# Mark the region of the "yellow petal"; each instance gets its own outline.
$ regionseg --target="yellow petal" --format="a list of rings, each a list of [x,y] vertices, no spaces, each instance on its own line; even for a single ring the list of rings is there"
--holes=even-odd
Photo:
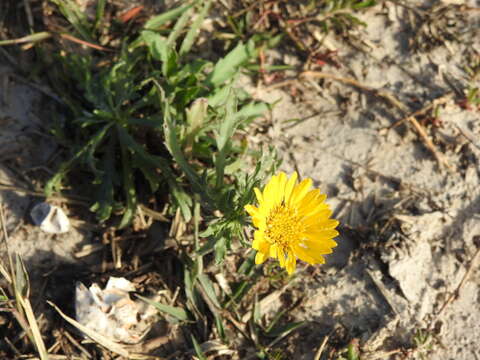
[[[248,213],[248,214],[253,217],[257,216],[256,217],[260,216],[259,209],[256,207],[252,205],[248,204],[249,205],[245,205],[244,208]]]
[[[304,261],[312,265],[319,262],[319,256],[315,256],[317,257],[315,258],[308,253],[305,249],[297,245],[294,248],[295,255],[303,261]]]
[[[317,227],[323,222],[331,216],[332,212],[332,211],[328,209],[326,210],[322,210],[317,212],[313,212],[307,215],[303,214],[301,215],[305,216],[303,220],[303,224],[304,228]]]
[[[277,175],[272,177],[265,187],[263,194],[263,197],[265,201],[264,207],[267,212],[269,211],[280,203],[282,194],[281,194],[279,183],[280,185],[280,181],[281,175]]]
[[[285,191],[285,187],[287,182],[287,178],[285,173],[281,171],[278,175],[278,180],[277,189],[275,195],[275,204],[281,204],[284,199]]]
[[[285,266],[285,254],[282,247],[280,246],[278,246],[277,249],[277,255],[279,262],[280,265],[283,269]]]
[[[295,187],[294,187],[293,191],[289,200],[289,205],[295,205],[299,203],[304,197],[308,192],[310,188],[312,185],[312,181],[310,178],[306,178],[308,179],[305,179],[301,182]]]
[[[327,242],[321,241],[317,241],[305,240],[304,239],[303,244],[306,248],[303,249],[312,257],[315,258],[315,254],[322,255],[329,254],[333,252],[331,244]],[[336,247],[336,242],[335,245]]]
[[[267,258],[268,256],[265,254],[257,251],[255,259],[255,263],[258,265],[263,263]]]
[[[290,252],[289,250],[288,255],[286,262],[286,269],[288,273],[288,274],[292,274],[295,270],[296,266],[296,257],[291,250]]]
[[[272,244],[270,247],[269,252],[269,256],[273,258],[277,258],[277,252],[278,246],[276,244]]]
[[[263,216],[259,218],[256,217],[252,218],[252,221],[255,227],[257,227],[259,229],[265,229],[266,225],[265,217]]]
[[[284,200],[286,204],[288,204],[293,190],[296,184],[297,177],[297,173],[295,171],[291,176],[286,184],[285,189]]]
[[[307,217],[314,216],[318,217],[327,218],[331,215],[331,211],[328,204],[324,203],[315,203],[308,207],[301,207],[299,213],[303,216]]]
[[[270,247],[270,243],[264,239],[263,232],[259,231],[255,231],[254,236],[254,240],[252,243],[252,248],[261,252],[264,253],[268,254],[269,252]]]
[[[326,240],[331,239],[339,235],[338,231],[333,229],[310,229],[303,234],[310,239],[315,240]]]
[[[299,203],[298,205],[299,209],[306,210],[313,208],[322,203],[322,202],[317,200],[322,195],[319,189],[314,189],[309,191]]]
[[[339,224],[339,221],[338,221],[334,219],[327,219],[327,220],[319,222],[319,226],[323,228],[324,229],[332,229],[336,228]]]
[[[260,206],[262,206],[263,202],[264,202],[262,193],[261,192],[258,188],[254,188],[254,190],[255,194]]]

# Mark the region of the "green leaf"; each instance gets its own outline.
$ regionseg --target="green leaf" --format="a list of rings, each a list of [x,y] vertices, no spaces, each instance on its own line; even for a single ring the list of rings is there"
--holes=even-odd
[[[94,42],[91,32],[90,24],[85,14],[78,6],[74,1],[70,0],[50,0],[54,3],[59,7],[60,11],[64,16],[81,36],[85,40],[90,42]]]
[[[177,307],[171,306],[156,302],[152,300],[139,295],[135,295],[135,296],[149,304],[153,306],[158,310],[163,313],[167,314],[181,321],[185,321],[189,320],[189,317],[187,312],[183,309],[179,307]]]
[[[96,29],[100,28],[100,26],[103,20],[105,9],[105,7],[107,0],[98,0],[97,6],[96,8],[95,27]]]
[[[199,344],[193,334],[192,333],[191,338],[192,342],[194,347],[194,349],[199,360],[207,360],[207,359],[203,353],[201,348]]]
[[[212,283],[208,277],[208,276],[202,273],[202,274],[197,275],[201,285],[212,302],[219,308],[221,308],[220,302],[219,302]]]
[[[119,225],[120,229],[125,227],[131,223],[135,214],[136,210],[137,200],[135,186],[133,176],[132,161],[130,151],[126,145],[120,140],[121,158],[123,178],[123,185],[126,202],[125,210]],[[121,133],[123,129],[119,126],[117,126],[117,132]]]
[[[204,98],[199,98],[193,102],[190,108],[186,109],[186,114],[187,126],[185,136],[185,149],[191,149],[196,136],[203,128],[207,118],[208,100]]]
[[[186,11],[193,6],[193,3],[182,7],[175,8],[160,15],[155,16],[146,22],[144,28],[148,30],[157,30],[169,21],[173,20],[178,17]]]
[[[172,46],[170,46],[166,38],[157,33],[150,31],[144,30],[141,34],[142,39],[144,40],[153,58],[157,60],[162,62],[162,72],[165,77],[169,77],[174,71],[178,67],[177,60],[177,56]]]
[[[268,331],[265,335],[269,337],[272,337],[285,336],[289,333],[302,326],[305,323],[302,321],[300,322],[296,322],[288,324],[282,326],[274,327]]]
[[[214,315],[215,325],[217,329],[219,337],[223,342],[227,343],[227,338],[223,324],[222,317],[215,313]]]
[[[182,14],[175,24],[174,28],[172,30],[169,35],[167,42],[170,46],[175,46],[175,43],[177,39],[185,27],[192,15],[191,7]]]
[[[240,302],[243,297],[253,286],[253,282],[251,281],[242,281],[236,288],[233,293],[232,296],[225,307],[229,307],[232,303],[236,302]]]
[[[227,240],[226,238],[222,236],[223,237],[218,238],[214,245],[215,255],[215,260],[216,264],[221,264],[223,261],[226,253],[227,247]]]
[[[244,106],[235,114],[235,118],[239,120],[249,119],[252,118],[256,118],[264,115],[270,108],[267,103],[259,102],[252,102]]]
[[[197,16],[194,22],[191,26],[181,45],[179,52],[179,55],[182,56],[189,52],[193,44],[196,37],[198,36],[199,30],[204,20],[204,19],[208,12],[211,5],[212,0],[205,0],[203,8]]]
[[[202,195],[205,201],[212,204],[212,201],[204,186],[203,187],[199,177],[194,170],[186,160],[185,157],[180,148],[176,132],[176,128],[171,117],[168,103],[166,102],[164,112],[164,124],[165,144],[167,148],[175,160],[183,171],[187,176],[195,191]]]
[[[191,220],[192,216],[191,208],[192,206],[192,200],[191,198],[185,191],[178,187],[174,187],[172,188],[171,189],[171,193],[182,214],[182,216],[185,222],[189,222]]]
[[[206,82],[210,87],[214,88],[218,87],[234,76],[238,71],[239,67],[251,58],[257,55],[254,42],[250,41],[246,44],[240,43],[229,53],[222,59],[217,62],[213,70],[207,78]]]
[[[256,251],[251,251],[248,256],[240,266],[237,273],[245,275],[249,275],[253,273],[255,268],[255,261]]]
[[[28,274],[26,270],[25,265],[22,259],[18,253],[16,253],[15,262],[15,292],[23,298],[28,298],[30,293],[30,286]]]
[[[352,340],[348,346],[347,359],[350,360],[360,360],[360,357],[354,342]]]
[[[114,199],[114,180],[117,174],[114,164],[115,142],[116,138],[111,136],[109,143],[103,156],[103,171],[100,180],[95,203],[90,209],[96,212],[97,219],[101,222],[105,221],[110,218],[113,209]]]
[[[356,3],[352,5],[352,9],[357,10],[363,9],[369,7],[371,7],[376,5],[376,0],[365,0],[358,3]]]

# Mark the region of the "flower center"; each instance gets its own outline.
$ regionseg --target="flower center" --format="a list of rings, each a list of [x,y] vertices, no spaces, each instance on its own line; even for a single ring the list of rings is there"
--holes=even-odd
[[[302,224],[300,218],[294,210],[282,204],[277,206],[272,210],[267,218],[265,236],[272,243],[274,243],[283,247],[287,247],[293,243],[299,240],[302,228]]]

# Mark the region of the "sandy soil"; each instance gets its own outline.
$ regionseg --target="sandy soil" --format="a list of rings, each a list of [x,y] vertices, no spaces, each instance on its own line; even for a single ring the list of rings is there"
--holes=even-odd
[[[433,336],[430,359],[480,359],[480,310],[480,276],[478,255],[480,232],[480,129],[479,112],[463,110],[448,94],[452,92],[452,82],[463,89],[469,85],[463,68],[470,52],[480,50],[479,18],[462,19],[466,32],[461,41],[434,45],[426,51],[415,51],[408,45],[419,32],[408,27],[409,10],[392,5],[384,11],[373,10],[362,17],[369,26],[358,34],[362,41],[347,47],[332,37],[326,38],[333,50],[338,49],[340,68],[325,66],[322,72],[357,81],[354,87],[333,79],[319,80],[307,75],[297,82],[291,82],[281,90],[258,88],[253,91],[261,98],[269,101],[282,100],[273,110],[268,135],[283,159],[282,169],[313,178],[315,183],[328,194],[336,216],[341,222],[339,248],[327,260],[328,264],[312,277],[298,284],[298,289],[306,295],[303,303],[295,312],[294,318],[308,321],[308,327],[297,340],[309,345],[296,348],[303,353],[301,359],[313,359],[312,344],[319,347],[324,338],[341,330],[358,339],[365,349],[393,351],[400,346],[412,344],[415,332],[428,328]],[[407,119],[394,129],[387,130],[395,121],[407,117],[382,96],[363,90],[359,86],[390,94],[406,105],[408,116],[437,99],[446,100],[440,108],[441,127],[429,127],[428,136],[448,165],[442,167]],[[441,310],[450,295],[454,293],[469,267],[471,272],[459,291],[458,298]],[[414,358],[427,353],[428,345],[410,356]],[[403,358],[406,354],[391,354],[384,358]],[[273,54],[272,58],[281,58],[282,54]],[[260,136],[257,142],[266,142]]]
[[[281,99],[267,120],[257,122],[253,128],[267,129],[266,134],[256,133],[251,138],[252,144],[274,144],[283,160],[282,169],[313,178],[316,185],[327,193],[336,217],[341,221],[339,245],[335,253],[328,257],[326,266],[304,270],[312,275],[301,279],[288,292],[291,303],[303,295],[303,301],[292,313],[292,319],[306,320],[306,326],[287,340],[300,359],[312,359],[323,340],[358,338],[365,351],[391,359],[428,355],[429,359],[448,359],[463,360],[480,359],[480,276],[478,252],[480,245],[480,111],[462,109],[458,104],[459,90],[480,84],[471,82],[463,68],[480,51],[479,12],[457,9],[445,13],[461,32],[459,40],[422,45],[422,28],[409,9],[391,4],[384,9],[374,8],[362,16],[368,27],[361,30],[347,42],[329,36],[325,43],[333,50],[338,50],[339,68],[326,65],[320,71],[345,79],[318,79],[312,73],[282,87],[249,85],[254,96],[272,102]],[[0,67],[0,183],[27,189],[30,182],[29,171],[43,166],[55,156],[57,148],[45,133],[46,115],[37,113],[46,97],[42,92],[25,84],[8,68]],[[32,267],[56,261],[73,262],[72,252],[90,241],[87,233],[75,229],[67,235],[46,235],[29,223],[28,210],[37,199],[23,192],[0,189],[0,201],[7,207],[7,223],[11,238],[10,246],[23,255]],[[433,126],[426,116],[418,116],[434,146],[447,165],[442,166],[408,119],[393,129],[388,129],[393,123],[439,99],[440,127]],[[431,335],[427,343],[414,353],[395,353],[396,349],[411,347],[417,332],[426,328]],[[295,58],[272,51],[268,58],[298,64]],[[405,113],[391,104],[384,94],[391,94],[405,106]],[[460,286],[458,296],[449,303],[449,298]],[[354,86],[346,84],[346,79],[355,79]],[[469,1],[470,6],[480,6],[479,2]]]

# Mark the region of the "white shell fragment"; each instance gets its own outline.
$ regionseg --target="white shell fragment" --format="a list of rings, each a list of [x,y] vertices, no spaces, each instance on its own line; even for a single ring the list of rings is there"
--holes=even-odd
[[[135,301],[131,300],[128,293],[135,290],[134,285],[129,281],[124,278],[119,278],[111,277],[108,281],[105,289],[103,290],[95,283],[87,289],[85,285],[79,282],[76,286],[75,306],[76,310],[76,320],[83,325],[115,341],[130,344],[138,343],[148,332],[155,316],[157,312],[154,308],[139,300]]]
[[[36,204],[32,209],[30,213],[32,219],[35,225],[39,226],[41,230],[48,233],[57,234],[68,232],[70,228],[70,223],[68,218],[65,214],[62,209],[56,206],[49,204],[45,202],[41,202],[43,203]]]

